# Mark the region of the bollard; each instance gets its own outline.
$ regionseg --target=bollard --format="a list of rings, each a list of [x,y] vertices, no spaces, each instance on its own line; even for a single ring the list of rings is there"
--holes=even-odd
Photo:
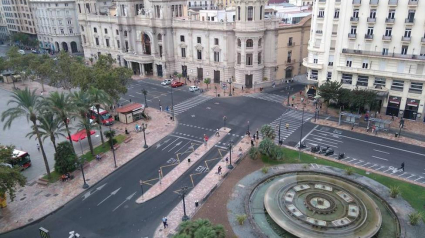
[[[188,163],[192,162],[191,161],[190,158],[187,159]]]
[[[196,199],[195,203],[195,207],[198,207],[199,205],[199,203]]]

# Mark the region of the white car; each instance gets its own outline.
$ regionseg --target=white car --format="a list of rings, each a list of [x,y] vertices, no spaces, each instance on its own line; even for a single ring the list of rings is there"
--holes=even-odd
[[[23,50],[18,50],[18,53],[22,55],[25,55],[25,51]]]
[[[161,85],[167,86],[165,85],[170,85],[172,81],[171,79],[165,79],[162,83],[161,81]]]
[[[199,87],[197,86],[190,86],[189,89],[190,92],[194,92],[199,90]]]

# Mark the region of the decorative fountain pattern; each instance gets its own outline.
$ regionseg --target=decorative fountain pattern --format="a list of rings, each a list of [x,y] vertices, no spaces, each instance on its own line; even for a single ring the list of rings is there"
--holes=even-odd
[[[329,176],[317,174],[292,174],[273,182],[266,191],[264,197],[264,206],[266,211],[275,223],[288,232],[297,237],[306,237],[313,238],[325,237],[329,238],[336,237],[342,237],[346,238],[353,237],[373,237],[379,230],[381,226],[382,220],[380,209],[374,201],[359,187],[345,181]]]

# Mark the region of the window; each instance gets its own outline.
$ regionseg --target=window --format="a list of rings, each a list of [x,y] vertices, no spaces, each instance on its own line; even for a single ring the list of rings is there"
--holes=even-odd
[[[292,56],[292,51],[288,51],[287,60],[288,63],[290,63],[292,59],[291,60]]]
[[[333,66],[334,59],[334,55],[329,55],[328,67],[329,66]]]
[[[344,84],[352,84],[352,74],[342,74],[342,77],[341,82]]]
[[[254,7],[250,6],[248,8],[248,16],[247,20],[250,21],[254,20],[253,19],[253,8]]]
[[[237,41],[237,46],[240,47],[241,47],[241,40],[239,38]]]
[[[410,87],[409,92],[414,93],[420,94],[422,93],[423,83],[417,82],[411,82],[411,83]]]
[[[219,39],[218,38],[214,38],[214,43],[215,45],[219,45]]]
[[[401,53],[402,55],[406,55],[408,50],[408,46],[403,45],[401,49]]]
[[[366,61],[365,60],[362,64],[362,68],[364,69],[368,69],[368,62]]]
[[[127,31],[124,31],[124,37],[127,37]]]
[[[240,22],[240,11],[241,9],[239,5],[238,7],[238,11],[237,9],[238,15],[238,19]],[[195,3],[196,3],[196,2],[195,1]]]
[[[353,18],[358,18],[359,16],[359,9],[354,9],[353,14]]]
[[[357,27],[355,26],[351,26],[351,34],[355,35],[357,30]]]
[[[411,37],[411,29],[407,28],[408,29],[405,29],[404,37],[409,38]]]
[[[311,70],[310,78],[312,79],[316,79],[317,81],[318,75],[318,70]]]
[[[61,34],[64,34],[64,29],[60,29]]]
[[[198,60],[202,60],[202,52],[203,51],[199,50],[197,52],[197,58]]]
[[[376,9],[371,9],[370,13],[370,17],[371,19],[375,19],[376,17]]]
[[[73,29],[71,28],[69,28],[69,33],[72,34],[73,34]]]
[[[197,37],[197,43],[200,44],[201,44],[201,37]]]
[[[214,62],[219,62],[220,60],[220,52],[214,52]]]
[[[99,47],[99,38],[96,37],[95,39],[97,47],[98,45]]]
[[[110,39],[105,39],[106,45],[106,47],[110,47],[109,40]]]
[[[185,42],[185,38],[184,35],[181,35],[180,37],[180,41],[183,42]]]
[[[385,36],[391,36],[392,34],[392,28],[391,27],[387,27],[385,32]]]
[[[68,25],[72,25],[72,21],[70,20],[67,21]]]
[[[246,65],[252,65],[253,63],[253,55],[251,54],[246,54]]]
[[[258,46],[261,47],[262,45],[262,39],[260,38],[258,42]]]
[[[395,10],[390,10],[388,15],[388,19],[394,19],[395,15]]]
[[[162,45],[159,45],[159,51],[160,57],[162,57],[163,51]]]
[[[68,5],[68,3],[65,3],[65,7],[69,6]]]
[[[335,19],[338,19],[339,18],[340,10],[341,9],[335,9],[334,16]]]
[[[403,91],[404,85],[404,81],[400,80],[393,80],[391,87],[391,90],[399,91]]]
[[[324,9],[319,9],[318,16],[319,18],[323,18],[324,16]]]
[[[346,62],[346,66],[349,67],[353,66],[352,65],[352,60],[347,60]]]
[[[121,41],[117,40],[117,47],[119,50],[120,46],[120,42]]]
[[[105,34],[108,34],[108,31],[106,27],[104,30]]]
[[[97,33],[97,28],[95,26],[93,29],[94,33]]]
[[[292,46],[293,42],[293,37],[289,37],[288,42],[288,46]]]
[[[246,47],[248,48],[252,48],[253,46],[253,40],[252,39],[248,39],[246,42]]]
[[[380,88],[385,87],[386,83],[386,79],[384,78],[375,78],[374,84],[375,88]]]
[[[125,51],[128,52],[129,50],[129,45],[128,41],[125,41]]]
[[[408,13],[408,18],[409,22],[413,22],[415,15],[415,10],[409,10]]]
[[[263,6],[260,6],[260,20],[262,20],[263,8]],[[226,3],[226,5],[227,5],[227,4]]]
[[[357,86],[363,86],[367,87],[368,85],[368,76],[363,75],[359,75],[358,78],[357,82]]]
[[[237,64],[241,64],[241,53],[238,53],[237,56]]]
[[[85,26],[81,25],[81,31],[84,31],[84,27]]]
[[[374,28],[373,27],[369,27],[367,31],[367,35],[373,35]]]
[[[182,58],[185,58],[186,56],[186,49],[185,48],[181,48],[181,54]]]
[[[258,54],[258,64],[261,65],[262,63],[262,54],[260,51]]]
[[[327,81],[330,81],[332,78],[332,72],[327,72],[327,79],[326,77]]]

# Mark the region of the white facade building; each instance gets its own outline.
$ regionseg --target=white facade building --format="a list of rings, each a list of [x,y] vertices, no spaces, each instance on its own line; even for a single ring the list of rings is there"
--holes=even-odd
[[[218,83],[233,80],[235,86],[254,87],[265,80],[275,80],[277,69],[277,42],[280,27],[278,19],[264,19],[266,0],[235,0],[233,10],[214,11],[220,21],[206,19],[208,14],[212,14],[209,10],[196,12],[187,9],[187,1],[176,0],[170,1],[161,0],[149,1],[119,1],[109,2],[87,1],[77,0],[77,9],[85,58],[95,61],[99,54],[110,55],[121,65],[131,68],[136,75],[153,75],[161,77],[167,77],[175,72],[181,73],[185,76],[198,79],[211,78],[211,83]],[[200,17],[203,13],[205,18]]]
[[[9,34],[7,27],[7,24],[3,8],[1,1],[0,2],[0,41],[4,41],[8,38]]]
[[[29,6],[29,1],[25,0],[1,0],[2,2],[3,10],[8,30],[11,34],[20,32],[28,34],[30,36],[35,36],[36,33],[34,19]]]
[[[425,0],[366,0],[341,1],[335,0],[325,1],[315,0],[313,8],[312,30],[308,47],[309,55],[302,63],[308,68],[308,75],[309,79],[318,81],[319,85],[329,80],[343,82],[343,87],[353,89],[358,87],[377,91],[380,97],[378,102],[382,105],[381,112],[390,115],[400,116],[405,118],[422,120],[424,111],[425,93],[423,86],[425,79],[424,67],[425,63],[425,37],[424,33],[425,15]]]
[[[80,32],[77,15],[76,11],[77,11],[76,5],[74,0],[30,0],[31,9],[34,15],[39,43],[41,48],[49,51],[56,52],[63,50],[67,52],[76,53],[82,51]]]

